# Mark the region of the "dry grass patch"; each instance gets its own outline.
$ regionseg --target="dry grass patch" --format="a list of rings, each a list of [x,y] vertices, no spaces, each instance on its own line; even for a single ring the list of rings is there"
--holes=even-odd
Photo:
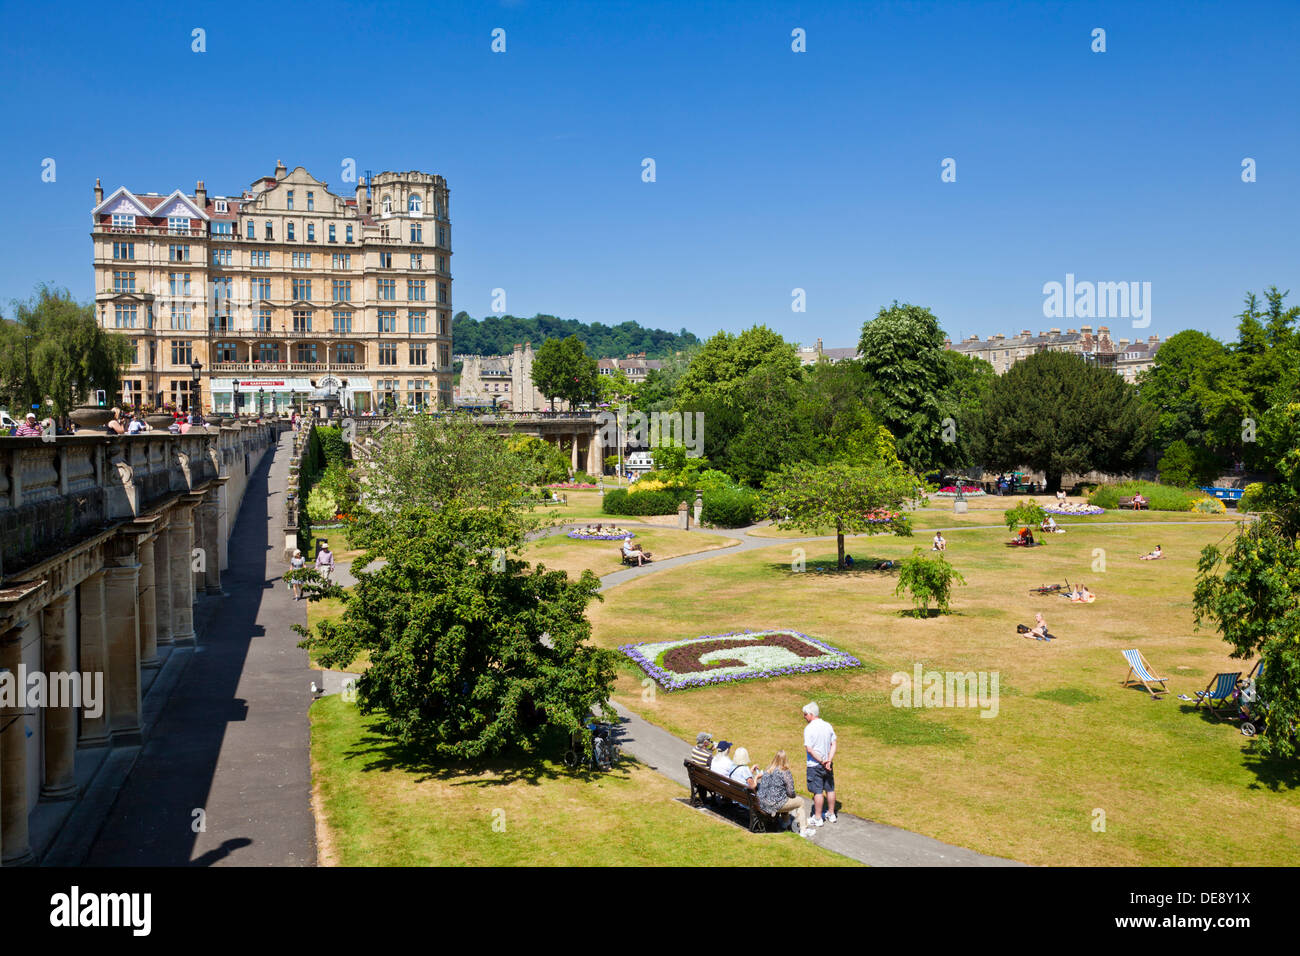
[[[1193,631],[1191,591],[1199,549],[1231,530],[1220,522],[1159,527],[1081,526],[1030,552],[1004,547],[1005,529],[974,530],[950,537],[948,557],[969,583],[955,590],[953,615],[925,620],[900,616],[910,603],[893,593],[896,578],[890,572],[792,573],[792,544],[745,552],[650,576],[613,588],[592,612],[597,642],[605,646],[746,629],[793,628],[824,639],[864,660],[865,668],[666,693],[643,702],[640,671],[629,666],[619,675],[617,699],[685,740],[704,729],[746,746],[756,761],[766,761],[777,748],[801,752],[801,704],[815,698],[840,735],[839,794],[847,810],[980,851],[1043,864],[1275,864],[1295,862],[1290,848],[1300,841],[1300,781],[1295,764],[1260,763],[1234,725],[1214,722],[1174,698],[1201,689],[1217,670],[1247,670],[1251,662],[1233,662],[1217,634]],[[984,719],[977,708],[909,709],[890,705],[893,672],[911,672],[918,660],[926,670],[999,673],[998,716]],[[1127,669],[1119,650],[1138,646],[1158,670],[1171,676],[1171,696],[1159,702],[1119,685]],[[852,543],[858,561],[902,557],[923,541],[880,536]],[[1094,605],[1070,605],[1064,598],[1029,595],[1029,587],[1082,579],[1099,597]],[[1015,633],[1016,622],[1029,623],[1042,610],[1058,641],[1026,641]],[[808,544],[806,561],[833,563],[833,543]],[[1170,557],[1154,563],[1136,560],[1158,541]],[[1106,813],[1106,832],[1091,829],[1098,808]]]
[[[575,578],[588,568],[599,576],[617,571],[624,567],[621,560],[622,541],[575,540],[561,533],[528,544],[522,556],[533,564],[541,564],[552,570],[562,570]],[[653,528],[619,523],[636,534],[633,542],[654,555],[654,560],[658,561],[683,555],[738,545],[738,539],[696,531]]]

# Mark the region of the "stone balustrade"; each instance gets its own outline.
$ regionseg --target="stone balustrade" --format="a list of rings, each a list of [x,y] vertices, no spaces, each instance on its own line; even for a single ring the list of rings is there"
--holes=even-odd
[[[229,566],[228,538],[250,477],[287,423],[196,426],[182,436],[156,431],[130,436],[87,430],[50,439],[0,437],[0,679],[15,683],[21,673],[51,676],[76,671],[85,683],[101,682],[103,692],[93,711],[86,706],[11,706],[0,700],[0,866],[36,862],[44,848],[32,843],[30,820],[52,805],[69,806],[80,796],[76,782],[82,761],[101,748],[139,744],[142,730],[142,699],[148,676],[177,648],[194,644],[194,604],[199,593],[221,594],[221,572]]]

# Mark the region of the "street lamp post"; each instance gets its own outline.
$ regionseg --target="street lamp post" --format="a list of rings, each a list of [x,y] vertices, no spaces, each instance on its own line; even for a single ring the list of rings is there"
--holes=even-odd
[[[233,381],[233,412],[237,419],[242,416],[242,410],[239,402],[240,386],[237,376]]]
[[[259,400],[258,405],[258,417],[260,420],[263,416],[264,400],[265,389],[259,386],[258,393]]]
[[[201,413],[202,408],[200,383],[201,381],[202,363],[195,357],[190,365],[192,376],[192,380],[191,397],[189,401],[190,406],[189,411]]]

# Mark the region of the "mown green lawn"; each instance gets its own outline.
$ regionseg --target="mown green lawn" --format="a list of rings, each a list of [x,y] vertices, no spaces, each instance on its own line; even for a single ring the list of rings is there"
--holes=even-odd
[[[473,770],[427,761],[405,751],[375,731],[375,718],[361,717],[358,708],[335,695],[316,701],[311,708],[313,777],[323,818],[322,863],[349,866],[723,866],[752,865],[824,867],[855,864],[787,832],[757,835],[681,803],[687,790],[626,757],[610,773],[574,772],[547,760],[529,764],[498,761]]]
[[[950,535],[948,557],[968,581],[956,590],[953,615],[922,620],[901,615],[911,604],[894,592],[894,573],[817,571],[834,565],[834,542],[787,542],[668,570],[613,588],[591,612],[596,641],[604,646],[749,629],[792,628],[824,639],[864,660],[864,668],[644,696],[636,668],[622,668],[615,699],[687,741],[702,729],[745,746],[760,762],[777,749],[801,749],[801,705],[814,698],[839,734],[838,795],[846,810],[976,850],[1038,864],[1121,865],[1294,865],[1300,838],[1300,762],[1259,761],[1234,723],[1221,723],[1175,698],[1204,688],[1218,670],[1249,671],[1252,661],[1233,661],[1218,634],[1193,629],[1191,594],[1199,549],[1232,533],[1231,523],[1202,522],[1158,527],[1079,525],[1030,551],[1005,547],[1006,529],[972,529]],[[999,674],[998,715],[983,719],[978,709],[892,707],[893,673],[912,673],[917,661],[927,670]],[[1159,702],[1120,684],[1128,669],[1119,650],[1139,647],[1158,672],[1169,675],[1171,694]],[[850,549],[860,562],[906,556],[924,537],[855,539]],[[1028,594],[1032,586],[1066,581],[1085,581],[1099,598],[1092,606]],[[1014,629],[1042,611],[1058,641],[1024,641]],[[1158,542],[1169,557],[1153,563],[1137,559]]]
[[[534,565],[541,564],[551,570],[563,570],[576,577],[585,569],[590,569],[599,576],[620,570],[623,566],[621,556],[622,541],[574,540],[561,533],[528,544],[522,557]],[[718,534],[636,525],[620,521],[618,526],[634,532],[633,541],[659,561],[682,555],[727,547],[735,544],[738,540]]]

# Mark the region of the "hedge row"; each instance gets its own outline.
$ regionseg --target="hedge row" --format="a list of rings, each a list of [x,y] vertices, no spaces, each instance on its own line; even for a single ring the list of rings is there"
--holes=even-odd
[[[694,491],[686,487],[676,486],[644,491],[617,489],[606,491],[602,503],[602,509],[606,514],[636,516],[676,514],[681,502],[693,503]],[[702,521],[720,527],[742,527],[755,522],[759,506],[757,494],[749,489],[733,487],[705,489],[703,493],[703,506]]]

